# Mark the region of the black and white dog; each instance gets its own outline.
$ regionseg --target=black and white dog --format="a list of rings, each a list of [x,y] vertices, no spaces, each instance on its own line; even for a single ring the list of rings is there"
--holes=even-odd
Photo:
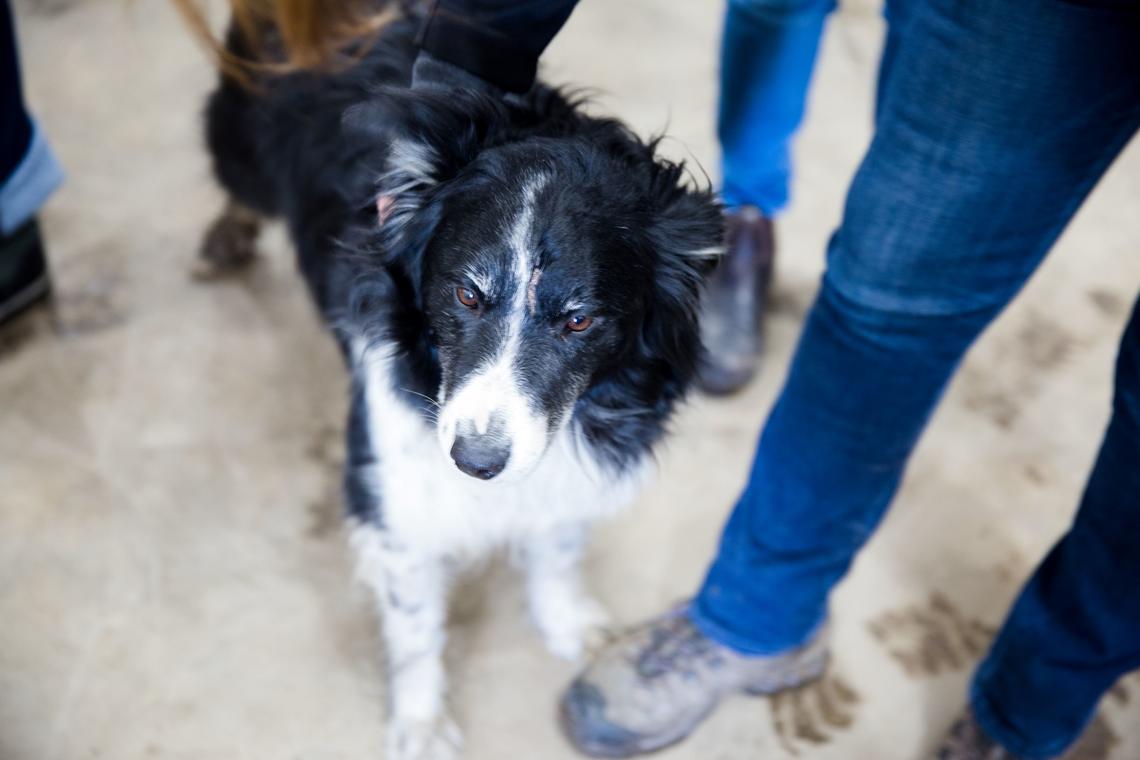
[[[505,545],[525,573],[532,616],[552,653],[574,659],[606,617],[579,582],[577,567],[591,522],[633,500],[675,405],[690,384],[699,355],[698,303],[702,280],[721,244],[721,212],[710,191],[692,188],[681,166],[664,160],[617,121],[588,116],[564,93],[542,86],[514,103],[466,91],[409,88],[413,23],[394,22],[359,61],[344,71],[259,77],[252,90],[224,80],[208,106],[208,137],[217,175],[234,200],[206,237],[203,253],[216,264],[248,257],[260,217],[284,216],[299,253],[300,267],[319,308],[341,341],[353,378],[346,475],[351,543],[381,611],[391,685],[390,758],[447,758],[456,752],[459,736],[445,714],[443,658],[448,579],[463,562]],[[250,52],[233,33],[229,45],[240,56]]]

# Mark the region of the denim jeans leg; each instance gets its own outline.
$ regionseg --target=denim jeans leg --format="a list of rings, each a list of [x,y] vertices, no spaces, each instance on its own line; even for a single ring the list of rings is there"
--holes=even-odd
[[[803,118],[807,93],[826,17],[835,6],[835,0],[728,0],[721,48],[718,132],[722,150],[723,196],[727,206],[754,205],[771,217],[788,204],[791,173],[790,143]]]
[[[1140,488],[1140,304],[1138,300],[1121,342],[1116,368],[1113,414],[1073,525],[1043,561],[1026,584],[987,658],[978,669],[970,695],[976,716],[985,729],[1020,756],[1033,760],[1058,756],[1080,733],[1102,695],[1124,674],[1140,667]]]
[[[0,0],[0,239],[10,236],[29,221],[63,180],[63,173],[42,132],[28,114],[23,99],[16,41],[11,11],[7,0]],[[14,265],[9,260],[8,267],[0,266],[6,272]]]
[[[881,109],[882,94],[887,88],[887,83],[895,68],[894,64],[900,41],[905,34],[911,11],[920,0],[884,0],[883,15],[886,22],[886,29],[876,85],[875,122],[878,123]]]
[[[1140,123],[1140,29],[1133,10],[1046,0],[928,0],[911,5],[882,93],[875,137],[849,191],[843,222],[831,241],[822,289],[808,317],[785,386],[762,433],[750,479],[726,527],[717,556],[691,608],[695,623],[711,637],[744,653],[772,653],[800,644],[825,617],[827,597],[883,514],[900,481],[911,450],[964,352],[1029,277],[1093,186]]]
[[[10,177],[27,152],[32,138],[32,124],[24,106],[16,41],[12,15],[8,0],[0,0],[0,187]]]

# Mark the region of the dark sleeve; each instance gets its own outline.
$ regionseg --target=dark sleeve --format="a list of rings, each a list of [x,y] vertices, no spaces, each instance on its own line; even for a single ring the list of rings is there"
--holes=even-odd
[[[540,55],[567,20],[578,0],[433,0],[417,39],[421,48],[435,58],[460,67],[480,78],[508,92],[524,93],[533,85]]]

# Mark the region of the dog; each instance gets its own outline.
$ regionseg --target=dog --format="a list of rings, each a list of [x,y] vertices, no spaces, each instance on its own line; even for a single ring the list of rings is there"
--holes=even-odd
[[[392,22],[349,66],[323,73],[258,74],[251,87],[224,77],[207,106],[206,132],[216,174],[232,200],[204,239],[203,255],[213,269],[242,266],[251,259],[261,218],[283,217],[297,250],[300,269],[320,313],[340,343],[352,379],[344,488],[351,545],[357,554],[359,574],[379,606],[389,669],[388,757],[394,760],[454,758],[460,735],[445,711],[444,643],[449,582],[465,564],[503,546],[523,572],[531,615],[550,652],[577,659],[608,618],[582,585],[578,571],[591,523],[631,502],[640,490],[673,410],[692,382],[700,352],[698,313],[701,286],[721,248],[722,212],[713,194],[616,120],[588,115],[573,96],[542,84],[511,101],[470,91],[410,87],[415,18]],[[231,30],[227,45],[237,56],[252,56],[251,44]],[[273,47],[271,30],[256,54]]]

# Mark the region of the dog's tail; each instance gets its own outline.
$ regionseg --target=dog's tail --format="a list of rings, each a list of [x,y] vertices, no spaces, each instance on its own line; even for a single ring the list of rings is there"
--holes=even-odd
[[[411,0],[229,0],[232,17],[231,32],[223,39],[216,37],[205,8],[206,0],[174,0],[175,5],[194,34],[206,47],[223,73],[241,84],[252,87],[257,74],[272,73],[278,74],[301,70],[329,70],[348,65],[364,54],[381,29],[394,20],[414,13]],[[235,46],[234,38],[240,38],[242,44]]]

